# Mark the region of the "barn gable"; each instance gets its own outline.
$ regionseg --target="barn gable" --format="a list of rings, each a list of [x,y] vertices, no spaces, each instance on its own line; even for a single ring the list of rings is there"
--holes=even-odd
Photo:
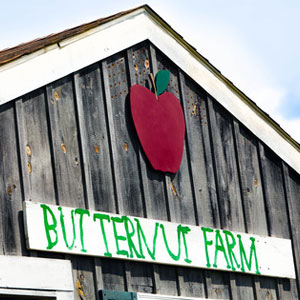
[[[217,70],[153,11],[147,5],[114,16],[102,19],[38,40],[5,51],[0,56],[0,63],[4,64],[1,68],[0,79],[3,84],[0,94],[0,104],[4,103],[71,73],[145,40],[149,40],[164,53],[187,74],[198,83],[249,129],[298,172],[300,172],[299,153],[299,145],[291,138],[271,119],[265,114],[248,98]]]
[[[33,48],[24,57],[21,52],[6,57],[0,73],[1,90],[0,95],[0,169],[0,198],[2,227],[0,231],[1,252],[5,255],[34,256],[71,260],[76,298],[83,298],[78,290],[82,290],[86,299],[96,299],[101,289],[215,299],[266,299],[298,299],[300,252],[299,240],[300,210],[299,202],[300,181],[299,146],[252,102],[226,79],[150,9],[145,6],[88,26],[88,30],[54,37],[51,44]],[[75,207],[194,225],[200,225],[292,240],[297,279],[280,279],[235,273],[117,260],[27,250],[21,213],[24,199],[63,206]],[[149,75],[163,69],[170,70],[169,91],[178,97],[183,108],[186,125],[185,145],[180,170],[175,174],[167,174],[153,170],[140,145],[131,117],[128,92],[131,85],[139,84],[151,87]]]

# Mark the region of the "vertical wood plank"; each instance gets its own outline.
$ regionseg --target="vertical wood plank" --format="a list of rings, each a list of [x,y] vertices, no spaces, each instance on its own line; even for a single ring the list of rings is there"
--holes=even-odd
[[[82,148],[84,169],[85,179],[86,183],[89,208],[102,211],[116,211],[115,202],[115,197],[113,181],[111,159],[110,154],[108,129],[106,123],[106,115],[104,99],[102,89],[102,81],[100,69],[98,65],[94,65],[86,69],[82,72],[75,74],[75,81],[76,99]]]
[[[268,235],[268,230],[266,213],[263,194],[263,189],[260,171],[257,140],[235,121],[233,121],[234,129],[234,135],[237,149],[238,169],[240,178],[245,217],[245,226],[246,232],[263,235]],[[239,275],[240,281],[237,285],[239,296],[243,294],[246,299],[254,299],[254,293],[257,299],[262,299],[260,292],[256,287],[253,280],[250,275]],[[258,278],[258,287],[260,282],[264,280],[263,278]],[[253,290],[248,289],[244,287],[253,287]]]
[[[241,181],[241,187],[243,198],[246,228],[247,232],[260,235],[268,235],[268,229],[264,199],[263,194],[263,189],[260,171],[258,153],[258,147],[256,138],[248,133],[243,127],[241,129],[238,123],[234,120],[234,130],[237,149],[238,164]]]
[[[55,174],[59,204],[61,205],[85,208],[85,199],[83,187],[83,182],[81,166],[82,166],[78,142],[78,133],[75,110],[73,82],[71,77],[66,77],[47,86],[47,100],[49,112],[50,122],[55,169]]]
[[[180,296],[189,297],[203,297],[203,299],[206,295],[205,290],[205,280],[204,271],[200,269],[188,268],[177,268],[178,279],[179,283],[179,288]]]
[[[153,273],[153,269],[151,264],[146,263],[142,265],[141,264],[143,263],[139,262],[132,262],[130,266],[131,284],[131,290],[134,291],[144,293],[153,293],[154,289],[152,277]]]
[[[184,75],[180,72],[180,86],[181,86],[186,128],[187,140],[189,152],[189,158],[193,181],[194,194],[197,217],[197,224],[219,228],[220,226],[219,214],[213,167],[210,145],[210,141],[208,129],[207,112],[207,107],[204,94],[191,82],[185,79]]]
[[[125,285],[126,287],[124,272],[124,266],[123,261],[104,258],[103,260],[102,258],[102,272],[104,289],[113,290],[124,291],[126,290]]]
[[[235,276],[236,294],[236,299],[241,299],[258,300],[253,282],[253,277],[243,274],[233,274],[237,276]]]
[[[262,171],[262,176],[264,189],[270,236],[285,238],[291,238],[289,226],[288,211],[284,186],[284,181],[281,162],[279,158],[272,152],[264,147],[260,141],[259,144],[259,152]],[[277,298],[281,299],[283,296],[292,299],[294,292],[295,286],[290,284],[289,286],[285,284],[285,286],[281,280],[277,280]],[[266,294],[271,293],[267,289]]]
[[[237,279],[238,275],[237,277],[236,274],[232,273],[229,274],[230,290],[230,299],[235,300],[239,299],[238,296]],[[242,299],[248,299],[247,297],[244,297],[245,295],[243,292],[242,297],[243,295]],[[252,298],[248,298],[250,299]]]
[[[289,219],[292,243],[297,279],[295,281],[291,280],[291,284],[298,287],[293,289],[295,294],[295,299],[297,298],[296,296],[300,297],[300,242],[299,244],[300,236],[300,201],[300,176],[286,165],[286,163],[282,162],[283,174],[285,188],[286,194],[287,205],[289,214]]]
[[[73,276],[75,281],[74,284],[75,289],[74,292],[75,299],[79,300],[96,299],[96,295],[97,291],[95,289],[96,285],[94,281],[94,275],[93,271],[94,267],[94,258],[73,256],[72,259]]]
[[[159,265],[155,264],[152,264],[153,280],[153,293],[157,294],[161,294],[161,289],[159,273]]]
[[[208,279],[207,287],[208,297],[214,299],[230,299],[230,282],[228,274],[225,274],[221,272],[215,271],[207,271],[209,272],[205,272]]]
[[[241,196],[240,185],[238,174],[237,164],[233,132],[233,126],[232,121],[227,113],[223,110],[209,97],[207,97],[208,107],[207,106],[212,144],[212,150],[214,161],[214,165],[216,176],[216,184],[218,197],[220,221],[220,224],[222,228],[245,232],[244,214]],[[230,278],[229,282],[232,299],[237,299],[239,293],[251,293],[245,285],[237,286],[236,278],[240,275],[235,275]],[[252,279],[247,278],[247,283]],[[228,297],[229,293],[225,292],[227,295],[223,295]],[[245,287],[246,291],[242,291]]]
[[[77,72],[73,75],[74,87],[75,92],[74,95],[78,117],[78,128],[80,140],[80,144],[82,156],[82,167],[85,180],[86,200],[86,205],[88,209],[96,210],[95,200],[93,191],[92,172],[92,166],[90,162],[90,153],[91,147],[90,143],[89,138],[92,133],[90,133],[87,131],[92,129],[92,126],[89,126],[88,121],[91,120],[92,113],[95,113],[95,105],[91,111],[88,106],[90,103],[90,99],[94,100],[97,96],[97,83],[99,84],[95,78],[91,79],[90,75],[85,82],[85,76],[81,77],[79,72]],[[96,142],[93,148],[100,149]],[[101,198],[102,195],[99,192],[98,198],[96,195],[96,199]],[[102,100],[97,99],[97,103]],[[91,96],[89,100],[87,96]],[[94,88],[94,83],[96,85]]]
[[[6,105],[2,105],[0,109],[0,147],[0,192],[1,222],[1,252],[6,255],[20,255],[25,252],[24,230],[22,226],[22,196],[20,176],[21,176],[21,170],[19,170],[19,165],[18,150],[16,128],[16,122],[14,108],[10,103]]]
[[[45,96],[44,89],[40,89],[16,101],[16,111],[18,128],[19,142],[21,161],[24,192],[24,199],[42,202],[45,203],[56,204],[51,156],[49,141],[47,120]]]
[[[31,178],[30,173],[32,169],[31,166],[31,147],[26,145],[26,140],[25,125],[23,107],[23,100],[20,98],[15,101],[15,105],[16,117],[19,145],[20,161],[21,177],[23,189],[23,196],[24,200],[32,200],[31,193],[31,185],[30,180]]]
[[[259,299],[278,299],[277,286],[277,281],[272,278],[268,278],[268,277],[260,280],[259,289],[259,295],[261,298]]]
[[[253,277],[254,293],[256,297],[256,300],[259,300],[263,299],[260,286],[260,278],[256,276]]]
[[[233,135],[233,125],[228,115],[208,97],[208,107],[211,130],[213,148],[213,152],[215,163],[220,214],[221,223],[221,227],[238,231],[244,231],[245,227],[241,196],[236,159]]]
[[[264,146],[259,142],[259,148],[260,158],[262,169],[262,176],[265,194],[266,205],[268,218],[268,222],[271,236],[286,238],[290,237],[288,222],[287,208],[285,200],[285,193],[284,189],[282,172],[280,163],[277,157],[270,151],[266,151]]]
[[[176,268],[172,266],[169,266],[165,265],[163,266],[159,266],[159,280],[160,288],[159,293],[164,295],[177,296],[178,296],[178,292],[177,275]]]
[[[126,213],[139,216],[143,210],[143,205],[141,185],[139,174],[139,163],[137,158],[138,150],[136,133],[134,127],[130,112],[130,106],[128,94],[128,83],[126,61],[125,53],[120,53],[105,61],[102,64],[104,80],[106,101],[112,146],[116,186],[119,206],[119,213]]]
[[[103,269],[103,263],[102,259],[98,258],[95,258],[94,260],[95,272],[96,290],[96,295],[98,298],[99,290],[105,289],[104,288]]]

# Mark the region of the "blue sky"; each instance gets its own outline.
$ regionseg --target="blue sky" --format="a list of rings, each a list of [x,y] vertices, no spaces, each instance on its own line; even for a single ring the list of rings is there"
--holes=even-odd
[[[215,0],[163,1],[115,0],[111,1],[93,0],[78,1],[74,0],[30,0],[24,1],[18,0],[13,2],[7,1],[1,4],[0,19],[0,49],[14,46],[20,43],[53,33],[131,8],[147,3],[166,21],[239,88],[273,118],[295,139],[300,143],[300,41],[299,37],[300,21],[300,0],[243,0]]]

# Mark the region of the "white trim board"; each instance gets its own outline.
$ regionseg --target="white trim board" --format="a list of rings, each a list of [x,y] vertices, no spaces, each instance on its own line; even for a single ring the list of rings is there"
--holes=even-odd
[[[60,291],[64,293],[70,292],[72,295],[74,290],[73,283],[73,277],[72,273],[71,262],[67,260],[51,259],[31,257],[9,256],[0,256],[0,288],[19,289],[45,290]]]
[[[28,296],[37,297],[50,298],[54,298],[53,300],[57,297],[56,292],[50,291],[31,290],[15,289],[6,289],[0,288],[0,295],[19,296]]]
[[[138,293],[137,292],[137,296],[138,300],[209,300],[206,298],[186,297],[180,296],[173,296],[156,294]],[[215,300],[217,299],[208,298],[211,300]],[[223,299],[218,299],[221,300]],[[224,298],[223,300],[225,300]]]
[[[39,299],[60,300],[74,300],[74,293],[70,291],[47,291],[35,290],[27,289],[29,290],[21,289],[6,289],[0,288],[0,296],[20,297],[20,299],[22,299],[21,297],[29,297],[34,299],[38,298]]]
[[[59,45],[53,45],[0,67],[0,105],[17,98],[27,93],[83,68],[138,43],[148,39],[214,98],[219,102],[242,123],[288,164],[300,174],[300,150],[266,119],[261,116],[240,94],[231,87],[215,72],[197,56],[193,54],[169,31],[155,20],[145,9],[141,8],[124,16],[59,43]]]

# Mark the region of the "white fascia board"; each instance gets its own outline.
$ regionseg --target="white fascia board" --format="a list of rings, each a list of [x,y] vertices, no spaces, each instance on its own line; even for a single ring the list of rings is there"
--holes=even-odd
[[[74,289],[73,284],[73,279],[71,263],[69,260],[50,259],[33,257],[9,256],[0,256],[0,288],[19,289],[48,290],[66,292],[73,292]]]
[[[288,164],[300,174],[300,153],[298,148],[292,144],[272,126],[270,122],[265,119],[236,92],[220,78],[220,76],[194,55],[175,38],[142,8],[127,15],[114,20],[89,31],[66,40],[56,45],[51,46],[8,64],[0,68],[0,105],[16,98],[94,63],[106,58],[135,44],[148,39],[223,106]]]

